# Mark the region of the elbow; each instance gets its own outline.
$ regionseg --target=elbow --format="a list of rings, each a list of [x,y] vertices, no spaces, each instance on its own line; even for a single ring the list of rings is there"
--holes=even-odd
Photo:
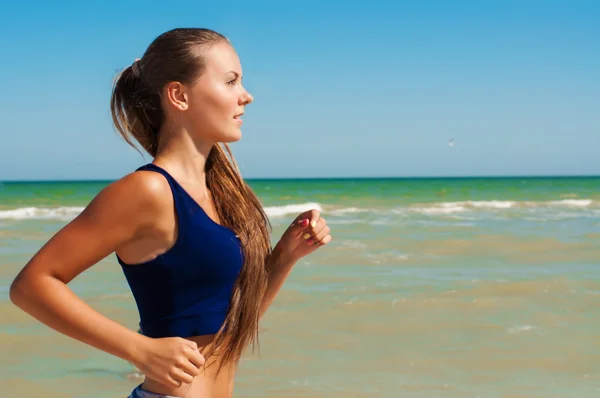
[[[21,309],[22,304],[24,300],[26,288],[25,286],[26,282],[19,276],[12,283],[9,292],[9,297],[12,303]]]
[[[26,312],[29,312],[33,305],[39,304],[51,292],[55,292],[56,286],[51,282],[57,279],[47,274],[41,274],[34,272],[28,272],[27,270],[23,270],[14,280],[11,285],[9,291],[9,298],[13,304]]]
[[[9,297],[12,303],[16,306],[22,309],[26,304],[27,300],[28,300],[33,289],[29,280],[22,272],[15,279],[12,283],[10,287],[9,293]]]

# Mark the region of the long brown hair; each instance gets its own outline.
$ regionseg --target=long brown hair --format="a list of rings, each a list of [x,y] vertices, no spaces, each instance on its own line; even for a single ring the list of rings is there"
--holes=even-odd
[[[247,345],[258,343],[259,310],[267,285],[266,260],[271,251],[270,236],[270,223],[257,197],[244,181],[228,146],[219,142],[211,149],[205,168],[207,185],[212,195],[217,213],[222,224],[234,230],[241,239],[244,258],[244,264],[236,282],[225,321],[214,340],[213,349],[204,356],[218,354],[221,358],[219,369],[226,363],[233,362],[237,363]],[[173,29],[157,37],[150,45],[142,57],[120,73],[115,81],[111,98],[111,113],[117,130],[129,144],[136,148],[135,141],[154,158],[157,154],[160,130],[164,121],[164,114],[161,104],[161,92],[167,83],[177,81],[183,84],[191,84],[202,74],[205,67],[204,57],[210,45],[228,41],[224,36],[212,30],[199,28]]]

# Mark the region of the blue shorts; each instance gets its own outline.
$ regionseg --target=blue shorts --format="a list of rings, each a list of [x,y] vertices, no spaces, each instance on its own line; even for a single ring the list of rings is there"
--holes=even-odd
[[[142,389],[141,384],[134,389],[132,393],[128,398],[180,398],[175,396],[165,395],[159,394],[147,391]]]

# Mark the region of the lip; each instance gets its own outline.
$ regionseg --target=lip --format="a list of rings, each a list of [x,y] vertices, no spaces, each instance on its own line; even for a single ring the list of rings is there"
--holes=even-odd
[[[243,123],[243,121],[240,117],[244,115],[244,113],[239,113],[241,114],[234,115],[233,119],[238,123],[241,124]]]

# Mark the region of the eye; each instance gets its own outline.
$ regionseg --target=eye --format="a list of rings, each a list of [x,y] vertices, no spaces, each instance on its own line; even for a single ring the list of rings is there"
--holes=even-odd
[[[238,79],[233,79],[229,81],[226,83],[229,85],[235,85],[237,80]]]

